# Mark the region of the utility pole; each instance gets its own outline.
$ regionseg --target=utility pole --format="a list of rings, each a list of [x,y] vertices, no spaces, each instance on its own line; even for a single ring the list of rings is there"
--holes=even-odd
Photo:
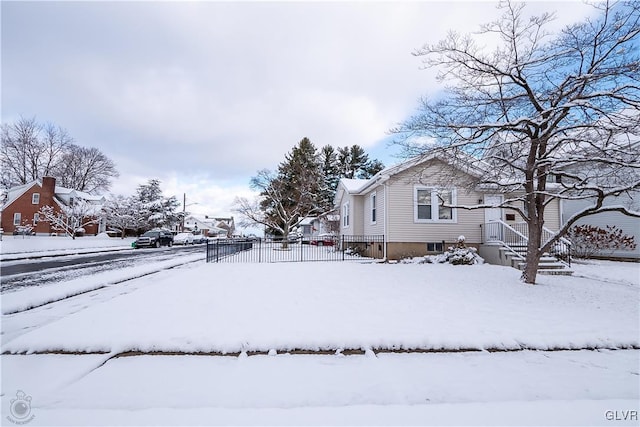
[[[181,232],[184,232],[185,212],[186,212],[186,193],[183,193],[183,209],[181,225]]]

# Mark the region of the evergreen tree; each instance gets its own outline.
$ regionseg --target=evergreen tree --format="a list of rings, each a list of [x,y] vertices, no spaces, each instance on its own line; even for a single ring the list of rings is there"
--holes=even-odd
[[[358,145],[352,145],[354,146],[338,148],[337,161],[339,170],[342,178],[347,178],[351,179],[355,178],[368,179],[384,168],[383,164],[377,160],[370,161],[368,156],[365,152],[363,148]]]
[[[146,229],[155,228],[168,228],[175,224],[178,220],[178,215],[176,211],[180,204],[176,197],[172,196],[168,198],[164,197],[160,188],[160,181],[156,179],[150,179],[147,184],[139,185],[137,189],[137,197],[140,203],[140,207],[143,220],[141,227]]]
[[[367,162],[358,172],[357,177],[361,179],[368,179],[372,177],[385,168],[384,164],[378,160],[374,159]]]
[[[319,160],[323,181],[323,187],[321,191],[321,195],[322,203],[326,211],[330,211],[333,206],[333,198],[340,179],[340,170],[338,166],[338,155],[335,149],[330,145],[326,145],[320,149]]]

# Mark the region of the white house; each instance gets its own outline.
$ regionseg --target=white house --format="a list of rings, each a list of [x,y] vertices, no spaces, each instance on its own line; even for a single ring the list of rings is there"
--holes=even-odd
[[[501,243],[505,229],[523,229],[521,220],[515,211],[506,207],[497,207],[482,209],[465,209],[446,205],[469,206],[481,204],[500,205],[503,201],[503,195],[476,186],[477,177],[487,172],[476,165],[458,163],[453,164],[439,154],[413,159],[386,169],[367,180],[353,179],[341,179],[333,202],[340,211],[340,234],[346,236],[383,235],[385,241],[384,256],[391,260],[442,252],[456,243],[459,236],[465,236],[467,245],[477,247],[485,243]],[[555,200],[548,205],[545,215],[546,227],[556,232],[560,227],[559,203]],[[486,224],[500,225],[487,228]]]

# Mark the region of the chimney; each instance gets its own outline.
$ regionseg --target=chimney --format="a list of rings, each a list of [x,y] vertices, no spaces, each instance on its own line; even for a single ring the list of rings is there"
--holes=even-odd
[[[42,180],[42,190],[43,194],[42,197],[47,199],[48,200],[52,200],[55,192],[55,185],[56,179],[53,177],[43,177]]]

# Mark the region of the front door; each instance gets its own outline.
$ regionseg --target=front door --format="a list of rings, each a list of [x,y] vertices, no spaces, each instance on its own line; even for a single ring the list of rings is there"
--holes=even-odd
[[[503,209],[499,207],[494,207],[490,208],[485,208],[485,241],[491,241],[502,240],[502,226],[496,222],[503,220]],[[484,198],[484,204],[498,206],[503,202],[503,195],[486,195]]]

